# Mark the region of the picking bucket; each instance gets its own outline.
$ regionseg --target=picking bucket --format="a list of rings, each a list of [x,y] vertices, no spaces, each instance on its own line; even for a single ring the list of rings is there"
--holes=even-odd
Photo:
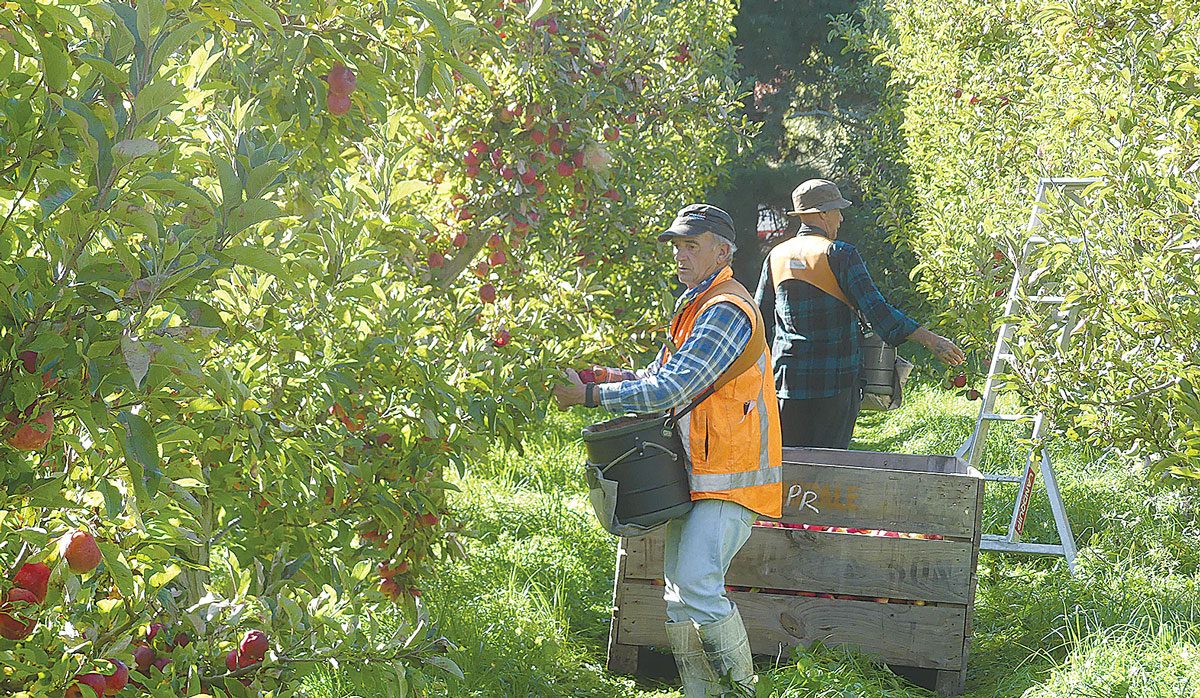
[[[693,506],[683,448],[675,426],[665,414],[627,417],[620,417],[587,427],[581,433],[588,455],[586,474],[593,506],[599,519],[608,531],[617,535],[632,535],[647,531],[671,519],[687,513]]]

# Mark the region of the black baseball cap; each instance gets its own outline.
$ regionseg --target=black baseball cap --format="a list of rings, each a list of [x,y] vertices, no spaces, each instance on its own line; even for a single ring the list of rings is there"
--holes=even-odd
[[[735,238],[735,229],[732,217],[725,211],[718,207],[707,204],[692,204],[680,210],[671,226],[666,231],[659,234],[656,239],[661,242],[674,238],[691,237],[710,232],[731,241]]]

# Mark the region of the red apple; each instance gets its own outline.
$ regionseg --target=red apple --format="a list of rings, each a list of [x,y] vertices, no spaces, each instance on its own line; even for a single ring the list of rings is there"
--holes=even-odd
[[[4,594],[3,600],[0,604],[0,636],[10,640],[23,640],[31,634],[37,623],[36,609],[25,607],[18,608],[19,604],[37,605],[36,597],[32,591],[19,588],[13,588]]]
[[[155,653],[153,649],[146,645],[139,645],[133,649],[134,668],[143,674],[147,673],[155,658]]]
[[[25,563],[15,575],[13,581],[14,587],[22,588],[33,593],[36,603],[42,604],[46,597],[48,586],[48,581],[51,571],[47,565],[40,563]]]
[[[439,522],[439,518],[436,514],[430,513],[420,515],[419,520],[422,526],[434,526]]]
[[[159,672],[165,673],[166,667],[172,663],[172,659],[165,657],[156,657],[151,664],[152,667],[159,670]]]
[[[185,632],[178,632],[173,641],[174,647],[179,648],[183,648],[189,645],[191,641],[190,636]]]
[[[565,150],[566,146],[566,142],[560,138],[556,138],[550,141],[548,148],[550,152],[557,156],[561,156]]]
[[[238,668],[238,653],[236,649],[231,649],[227,654],[225,660],[225,665],[228,672],[235,672]]]
[[[329,113],[335,116],[342,116],[349,112],[351,107],[351,100],[348,95],[329,92],[326,99],[326,105]]]
[[[490,152],[490,146],[482,140],[476,139],[470,147],[470,150],[481,155],[484,155]]]
[[[30,419],[36,407],[36,402],[21,413],[11,412],[6,415],[6,419],[10,422],[21,425],[12,436],[7,439],[7,443],[15,449],[27,451],[38,451],[48,444],[53,434],[54,414],[52,408],[47,407],[34,419]]]
[[[73,530],[63,535],[59,540],[59,553],[67,561],[69,569],[76,574],[84,574],[93,570],[98,567],[102,559],[100,550],[93,536],[85,531],[81,530]]]
[[[604,137],[606,141],[614,142],[618,140],[620,135],[620,131],[618,127],[609,127],[604,130]]]
[[[473,272],[477,277],[481,278],[485,278],[489,271],[489,266],[486,261],[484,261],[479,263],[473,268]]]
[[[557,173],[562,177],[569,177],[574,175],[575,169],[571,161],[564,160],[556,166]]]
[[[383,578],[379,584],[379,591],[386,597],[394,601],[398,599],[402,592],[400,588],[392,578]]]
[[[607,198],[615,202],[619,201],[620,195],[618,191],[614,189],[609,189],[602,193],[601,197]]]
[[[445,262],[445,258],[443,254],[435,251],[428,254],[428,266],[431,268],[439,268],[443,266]]]
[[[327,75],[328,90],[330,94],[347,96],[356,89],[356,77],[354,72],[339,62],[335,62]]]
[[[107,696],[113,696],[120,692],[126,685],[129,679],[129,670],[127,666],[124,662],[117,660],[108,660],[114,667],[113,672],[106,677],[106,687],[104,693]]]
[[[490,236],[487,242],[488,247],[492,249],[498,249],[503,246],[504,241],[502,237],[498,234],[494,234]]]
[[[478,166],[481,162],[480,158],[474,151],[469,151],[463,156],[462,161],[465,166]]]
[[[506,166],[500,169],[500,173],[503,179],[507,180],[511,180],[517,175],[512,168]]]
[[[466,246],[468,242],[468,236],[464,232],[460,232],[456,234],[456,235],[452,243],[454,247],[460,248]]]
[[[966,396],[968,400],[975,400],[980,399],[981,395],[979,391],[975,389],[968,390],[967,396]]]
[[[484,283],[479,290],[479,297],[486,303],[492,303],[495,301],[497,294],[495,287],[489,283]]]
[[[509,344],[511,340],[510,332],[506,329],[500,329],[496,334],[492,344],[497,347],[503,347]]]
[[[92,691],[97,698],[104,695],[107,687],[106,678],[102,675],[94,672],[76,676],[75,679],[76,683],[69,687],[64,694],[64,698],[92,698]]]
[[[265,654],[269,647],[269,642],[267,637],[261,630],[250,630],[244,636],[239,646],[239,654],[248,656],[257,660],[262,658]]]
[[[528,132],[529,139],[534,143],[539,145],[545,142],[546,138],[546,134],[542,131],[538,129],[533,129]]]
[[[480,166],[476,165],[466,166],[464,172],[468,178],[474,179],[478,177],[481,172]]]
[[[959,374],[952,379],[952,382],[955,387],[960,388],[965,387],[967,382],[967,378],[965,374]]]
[[[496,250],[490,254],[488,259],[489,263],[492,267],[503,265],[506,260],[506,253],[502,250]]]
[[[536,172],[531,167],[520,174],[520,178],[523,184],[527,186],[531,185],[537,178]]]

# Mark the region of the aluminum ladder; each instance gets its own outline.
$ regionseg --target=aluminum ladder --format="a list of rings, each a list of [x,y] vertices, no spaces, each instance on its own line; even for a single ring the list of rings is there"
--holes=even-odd
[[[1080,243],[1081,239],[1041,236],[1034,233],[1041,227],[1040,212],[1047,204],[1049,192],[1053,189],[1063,195],[1060,200],[1067,201],[1091,185],[1103,181],[1099,178],[1041,178],[1038,182],[1033,210],[1026,228],[1027,238],[1017,261],[1004,310],[1005,321],[998,330],[975,428],[971,435],[955,454],[981,472],[987,482],[1018,484],[1018,488],[1006,535],[984,534],[981,539],[981,550],[1037,554],[1062,555],[1073,574],[1077,549],[1051,460],[1044,444],[1047,417],[1041,412],[1028,414],[996,412],[996,406],[1006,365],[1016,365],[1016,358],[1011,350],[1016,324],[1006,320],[1015,316],[1022,291],[1030,281],[1027,260],[1030,253],[1036,246],[1052,242]],[[1023,475],[1017,476],[984,472],[981,466],[989,425],[998,422],[1022,422],[1031,424],[1030,439],[1032,446],[1026,457]],[[1056,544],[1038,544],[1021,541],[1026,518],[1039,470],[1045,486],[1060,542]],[[1059,339],[1059,351],[1066,351],[1076,319],[1076,310],[1060,311],[1065,297],[1036,291],[1025,300],[1051,307],[1062,327]]]

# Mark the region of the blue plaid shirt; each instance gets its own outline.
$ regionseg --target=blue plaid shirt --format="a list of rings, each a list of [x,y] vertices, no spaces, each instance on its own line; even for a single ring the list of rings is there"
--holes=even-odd
[[[801,280],[786,280],[776,289],[771,279],[769,254],[763,267],[755,297],[763,317],[766,336],[771,343],[778,397],[782,399],[803,399],[828,397],[860,384],[862,361],[858,323],[854,312],[838,299]],[[839,286],[850,301],[862,311],[872,329],[887,343],[897,347],[920,326],[917,322],[887,303],[874,284],[857,250],[847,242],[835,241],[829,251],[828,260]],[[818,228],[802,225],[797,234],[826,235]]]
[[[621,382],[611,382],[598,385],[600,405],[611,411],[650,414],[686,405],[717,380],[734,362],[751,339],[752,323],[743,310],[732,303],[720,302],[709,307],[697,317],[692,330],[683,345],[664,364],[662,350],[651,367],[627,374],[629,379]],[[696,287],[685,292],[676,303],[675,315],[710,287],[719,270]]]

